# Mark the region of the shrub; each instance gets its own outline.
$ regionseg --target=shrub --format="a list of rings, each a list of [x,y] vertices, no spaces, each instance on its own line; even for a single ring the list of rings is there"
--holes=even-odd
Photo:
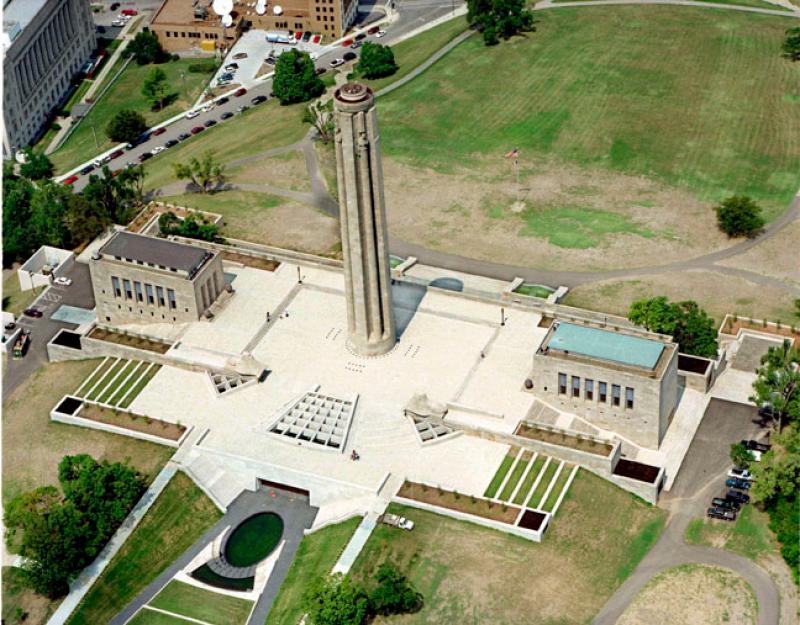
[[[751,237],[757,233],[764,225],[764,220],[761,214],[761,207],[750,198],[746,196],[733,196],[728,198],[715,208],[719,228],[730,237],[738,237],[742,236]]]
[[[422,596],[405,577],[399,571],[395,566],[389,563],[382,563],[378,569],[376,576],[379,585],[371,591],[369,597],[370,609],[379,615],[386,615],[419,612],[423,604]]]
[[[392,49],[388,46],[374,43],[368,41],[363,44],[359,62],[357,68],[360,74],[368,79],[376,79],[392,75],[397,71],[398,67],[396,63]]]

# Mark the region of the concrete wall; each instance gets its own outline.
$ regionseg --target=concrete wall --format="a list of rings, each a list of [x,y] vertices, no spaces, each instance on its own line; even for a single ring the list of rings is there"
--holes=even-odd
[[[665,471],[662,466],[654,483],[651,484],[618,475],[608,475],[593,470],[593,472],[617,485],[625,490],[638,496],[649,503],[656,505],[661,488],[665,478]]]
[[[75,256],[71,251],[47,246],[42,246],[17,270],[17,274],[21,290],[29,290],[42,287],[50,286],[54,278],[64,275],[73,265],[75,261]],[[49,274],[45,274],[41,272],[45,265],[49,265],[53,271]]]

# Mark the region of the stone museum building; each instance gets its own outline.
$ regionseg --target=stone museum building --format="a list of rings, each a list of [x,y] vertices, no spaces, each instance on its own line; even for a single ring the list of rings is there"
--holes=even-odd
[[[97,309],[97,320],[102,325],[162,323],[180,323],[196,321],[205,314],[225,288],[221,254],[214,251],[199,247],[126,232],[118,232],[93,255],[89,265]]]
[[[626,328],[609,329],[604,327],[554,321],[534,357],[531,377],[534,393],[557,408],[577,414],[601,428],[614,431],[640,445],[655,449],[659,447],[678,402],[678,346],[667,337]]]

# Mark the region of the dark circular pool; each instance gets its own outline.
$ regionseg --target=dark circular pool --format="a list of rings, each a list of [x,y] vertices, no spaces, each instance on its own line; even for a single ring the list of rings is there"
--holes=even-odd
[[[263,512],[250,517],[237,526],[232,532],[225,545],[225,558],[231,566],[242,567],[247,567],[255,564],[266,558],[273,551],[280,541],[283,531],[283,522],[280,516],[271,512]]]

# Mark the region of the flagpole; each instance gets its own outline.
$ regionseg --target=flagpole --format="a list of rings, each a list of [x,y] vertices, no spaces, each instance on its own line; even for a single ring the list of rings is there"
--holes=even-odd
[[[521,201],[520,196],[520,182],[519,167],[518,158],[515,158],[515,162],[516,184],[517,188],[516,199],[517,204]]]

